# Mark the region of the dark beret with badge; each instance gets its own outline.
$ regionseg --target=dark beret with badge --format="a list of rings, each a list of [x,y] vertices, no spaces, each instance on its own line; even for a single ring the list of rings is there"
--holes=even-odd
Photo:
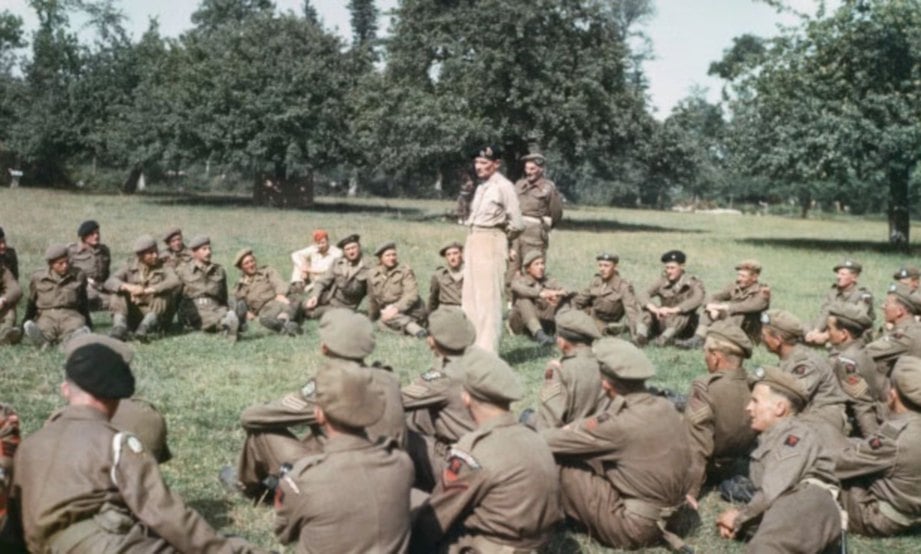
[[[614,253],[603,252],[596,256],[596,261],[606,261],[611,262],[615,264],[619,264],[619,256]]]
[[[206,245],[210,245],[211,242],[209,237],[205,235],[198,235],[191,240],[188,245],[189,249],[194,251]]]
[[[163,235],[163,239],[162,239],[164,243],[169,243],[174,236],[181,235],[182,231],[179,227],[170,227]]]
[[[396,250],[396,243],[393,241],[385,241],[376,248],[374,252],[375,256],[379,257],[389,250]]]
[[[644,353],[634,345],[622,339],[611,337],[606,337],[594,342],[593,351],[600,363],[600,369],[603,376],[614,379],[625,380],[645,380],[655,376],[655,368]]]
[[[893,279],[899,280],[904,279],[916,279],[921,278],[921,271],[917,267],[911,266],[903,266],[893,274]]]
[[[94,220],[86,220],[80,224],[77,230],[77,234],[80,238],[84,238],[100,228],[98,222]]]
[[[48,247],[44,254],[44,258],[47,262],[51,262],[68,256],[68,251],[66,246],[62,244],[56,244]]]
[[[686,261],[686,257],[685,253],[679,250],[671,250],[666,252],[662,255],[660,259],[662,263],[666,263],[675,262],[679,264],[684,264]]]
[[[82,347],[91,344],[100,344],[113,350],[121,356],[126,364],[130,364],[134,356],[134,351],[128,344],[111,337],[94,333],[84,333],[73,338],[62,344],[61,348],[65,356],[69,357],[73,352]]]
[[[857,261],[849,258],[844,260],[837,264],[833,268],[834,273],[842,269],[847,269],[859,274],[862,270],[862,265]]]
[[[447,350],[454,352],[459,352],[463,351],[474,343],[476,336],[476,332],[472,323],[461,308],[454,306],[441,306],[430,314],[428,318],[430,335],[435,342]]]
[[[367,317],[346,308],[330,309],[321,317],[318,331],[320,342],[335,355],[354,360],[362,360],[373,352],[375,345],[375,341],[373,333],[373,325]]]
[[[234,261],[233,263],[235,267],[240,268],[243,261],[246,257],[253,254],[253,248],[244,248],[239,250],[234,257]]]
[[[136,239],[133,245],[133,252],[136,254],[140,254],[148,251],[157,249],[157,242],[153,236],[147,235],[142,235]]]
[[[486,145],[476,150],[471,157],[475,159],[478,158],[482,158],[491,161],[496,161],[501,160],[502,154],[502,149],[497,145]]]
[[[796,338],[802,338],[804,335],[803,324],[797,317],[788,311],[777,309],[772,309],[762,313],[761,318],[762,325],[772,327]]]
[[[84,391],[98,398],[105,399],[115,399],[128,398],[134,394],[135,386],[135,380],[128,364],[124,359],[122,355],[106,345],[98,343],[91,343],[80,347],[71,352],[65,363],[65,373],[66,377]]]
[[[752,373],[753,376],[752,387],[760,383],[769,387],[775,392],[781,394],[790,400],[794,404],[794,408],[798,411],[802,409],[808,402],[809,398],[809,394],[801,380],[786,372],[776,367],[758,367]]]
[[[913,356],[903,355],[896,362],[891,373],[890,378],[893,385],[902,397],[913,404],[912,408],[917,409],[921,408],[921,358]]]
[[[375,423],[382,417],[385,407],[384,392],[374,385],[370,371],[364,368],[342,367],[321,367],[315,379],[316,403],[332,423],[352,428],[363,428]]]
[[[592,318],[581,310],[574,309],[570,309],[557,314],[555,318],[556,334],[564,339],[575,342],[589,344],[602,337],[597,326]]]
[[[497,355],[472,345],[462,357],[455,362],[457,368],[464,372],[464,380],[463,387],[471,397],[484,402],[500,405],[504,405],[521,399],[525,393],[519,378],[508,364]]]
[[[443,257],[450,248],[456,248],[463,251],[464,245],[459,242],[455,240],[452,240],[442,245],[438,252],[439,252],[439,255]]]
[[[907,285],[900,283],[892,283],[888,289],[887,294],[894,296],[902,305],[913,314],[917,314],[921,313],[921,295],[915,292]]]
[[[867,312],[865,308],[860,305],[847,302],[835,302],[829,308],[829,314],[846,325],[863,330],[869,329],[873,325],[873,321]]]
[[[738,349],[738,354],[745,358],[750,358],[753,352],[754,346],[751,340],[740,326],[727,320],[719,320],[710,325],[707,331],[707,337],[714,337],[715,339],[729,343]]]
[[[337,243],[337,247],[341,249],[346,247],[348,245],[354,243],[360,243],[360,235],[356,234],[351,234],[341,239]]]

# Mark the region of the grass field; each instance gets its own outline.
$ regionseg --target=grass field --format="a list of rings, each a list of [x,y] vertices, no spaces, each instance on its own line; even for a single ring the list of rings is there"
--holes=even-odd
[[[360,233],[367,251],[388,238],[398,242],[400,259],[414,267],[425,298],[431,272],[438,263],[437,246],[451,238],[463,239],[466,230],[443,217],[454,202],[365,199],[350,201],[321,197],[314,211],[284,211],[249,207],[245,198],[153,194],[133,197],[88,195],[22,189],[0,189],[0,225],[20,255],[21,285],[26,288],[30,272],[44,266],[41,256],[48,243],[73,241],[78,223],[91,217],[101,223],[102,239],[113,251],[113,270],[128,258],[134,238],[143,233],[161,234],[168,226],[181,225],[187,239],[202,232],[211,236],[215,261],[227,267],[231,285],[237,280],[237,269],[230,267],[233,254],[241,247],[252,246],[260,263],[272,265],[288,276],[290,269],[289,253],[310,243],[310,232],[319,226],[328,230],[334,241],[348,233]],[[772,286],[772,306],[790,310],[809,322],[817,315],[819,303],[833,280],[832,266],[846,255],[861,260],[865,269],[861,282],[881,298],[893,272],[910,257],[885,251],[885,221],[846,217],[809,220],[747,215],[710,215],[593,208],[569,209],[563,227],[552,234],[547,271],[572,289],[584,287],[594,273],[594,257],[600,250],[619,253],[621,274],[641,289],[657,277],[661,252],[678,247],[688,254],[688,270],[700,277],[712,292],[734,279],[734,263],[753,256],[764,265],[762,280]],[[319,364],[316,322],[309,322],[304,336],[294,339],[275,336],[256,325],[233,347],[215,336],[193,333],[136,346],[134,365],[139,395],[156,403],[167,416],[174,459],[162,468],[168,483],[220,530],[241,535],[260,545],[283,551],[272,536],[272,511],[224,492],[215,477],[222,464],[234,463],[243,440],[237,417],[246,406],[273,398],[301,386]],[[41,351],[24,345],[0,349],[0,399],[17,407],[26,433],[33,432],[62,401],[57,392],[64,357],[56,350]],[[430,355],[422,341],[380,332],[372,359],[394,366],[404,383],[429,367]],[[685,391],[692,379],[705,371],[701,353],[649,347],[646,351],[659,371],[653,383]],[[515,411],[534,404],[548,354],[523,337],[505,337],[500,352],[524,377],[529,393]],[[715,538],[713,523],[723,504],[712,492],[702,499],[702,526],[687,539],[700,552],[741,552],[742,546]],[[851,552],[918,552],[921,548],[919,537],[875,541],[850,537]],[[559,533],[547,552],[610,552],[581,535]],[[759,348],[748,367],[774,362],[772,356]],[[107,314],[93,315],[103,333],[110,326]]]

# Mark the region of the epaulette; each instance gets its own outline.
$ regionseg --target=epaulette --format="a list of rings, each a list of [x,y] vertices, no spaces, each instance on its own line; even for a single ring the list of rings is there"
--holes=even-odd
[[[904,420],[888,420],[879,428],[879,434],[887,438],[894,440],[898,437],[901,432],[905,429],[909,422],[903,419]]]

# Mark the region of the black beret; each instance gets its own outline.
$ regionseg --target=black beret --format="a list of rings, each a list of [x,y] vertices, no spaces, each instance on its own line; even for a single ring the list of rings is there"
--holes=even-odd
[[[676,262],[683,265],[686,261],[686,254],[679,250],[671,250],[661,255],[661,262],[663,263]]]
[[[493,161],[500,160],[502,155],[502,148],[496,145],[485,145],[474,152],[472,158],[484,158]]]
[[[71,353],[65,363],[65,376],[86,392],[98,398],[111,399],[128,398],[134,394],[135,386],[135,380],[128,364],[121,355],[111,348],[100,343],[91,343],[78,348]]]
[[[5,238],[5,234],[3,229],[4,228],[0,227],[0,239],[1,239]]]
[[[341,249],[347,245],[353,243],[360,243],[360,236],[357,234],[351,234],[342,239],[337,243],[337,247]]]
[[[99,224],[94,220],[89,220],[82,222],[78,228],[77,233],[80,238],[83,238],[95,231],[99,229]]]

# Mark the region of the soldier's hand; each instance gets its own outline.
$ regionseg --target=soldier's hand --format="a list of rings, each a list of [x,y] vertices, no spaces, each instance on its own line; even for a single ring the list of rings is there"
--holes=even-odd
[[[305,308],[308,309],[312,309],[316,307],[318,303],[318,297],[312,297],[307,299],[304,303]]]
[[[276,295],[275,300],[276,300],[285,304],[290,304],[290,300],[283,294],[280,294]]]
[[[700,510],[699,509],[699,504],[698,500],[694,497],[692,495],[688,494],[687,496],[686,494],[686,501],[688,505],[696,511]]]
[[[246,313],[246,319],[249,321],[255,320],[257,317],[258,316],[254,313],[250,311]]]
[[[509,251],[508,255],[509,261],[513,261],[513,262],[517,260],[517,253],[515,249],[509,249]]]
[[[734,538],[735,534],[735,521],[739,513],[739,509],[731,508],[721,513],[717,519],[716,524],[721,537],[728,539]]]
[[[397,307],[393,305],[389,305],[382,310],[380,319],[383,321],[387,321],[395,317],[400,313]]]

